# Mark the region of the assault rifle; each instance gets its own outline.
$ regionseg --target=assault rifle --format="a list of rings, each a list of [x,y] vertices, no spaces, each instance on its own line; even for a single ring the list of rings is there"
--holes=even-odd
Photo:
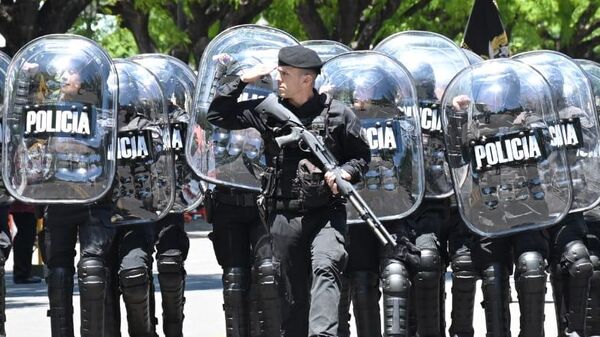
[[[274,119],[281,124],[280,130],[289,130],[289,133],[275,138],[275,140],[279,147],[291,143],[298,143],[300,147],[310,152],[320,161],[327,171],[331,171],[335,174],[337,187],[342,196],[349,200],[359,214],[360,218],[370,226],[384,246],[388,245],[395,247],[397,242],[384,227],[373,212],[355,189],[351,183],[341,178],[342,177],[341,170],[334,155],[326,148],[322,140],[306,129],[301,121],[290,111],[278,102],[278,98],[273,94],[269,94],[255,109],[256,112],[266,115]]]

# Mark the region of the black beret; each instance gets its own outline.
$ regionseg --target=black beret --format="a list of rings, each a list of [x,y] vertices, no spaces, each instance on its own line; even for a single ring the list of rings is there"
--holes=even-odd
[[[300,45],[294,46],[284,47],[279,50],[278,58],[278,62],[280,66],[290,66],[298,68],[309,69],[313,69],[319,73],[323,64],[320,58],[317,53],[313,50]]]

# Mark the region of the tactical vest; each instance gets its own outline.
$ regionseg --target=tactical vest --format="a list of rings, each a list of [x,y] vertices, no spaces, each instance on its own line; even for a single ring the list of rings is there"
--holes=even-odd
[[[283,202],[284,206],[279,208],[294,210],[308,209],[326,206],[332,200],[332,193],[324,181],[325,170],[315,157],[309,152],[304,151],[298,144],[291,144],[282,148],[277,152],[267,145],[266,150],[267,162],[269,167],[263,181],[263,192],[267,197]],[[328,95],[322,111],[318,114],[310,116],[299,118],[307,130],[320,137],[330,150],[338,147],[332,133],[333,129],[342,123],[344,119],[332,118],[331,112],[332,98]],[[308,166],[317,169],[310,172],[301,170],[306,170]]]

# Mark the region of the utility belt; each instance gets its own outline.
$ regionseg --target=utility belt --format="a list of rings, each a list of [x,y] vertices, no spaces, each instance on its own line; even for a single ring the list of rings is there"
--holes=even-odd
[[[212,200],[219,203],[232,206],[245,207],[251,207],[256,206],[256,194],[252,193],[243,192],[236,194],[229,194],[218,192],[212,194]]]
[[[297,213],[302,214],[306,213],[310,210],[314,210],[314,208],[306,208],[303,200],[295,199],[267,199],[267,209],[269,212],[276,211],[284,211]]]
[[[216,203],[224,205],[239,207],[257,207],[256,199],[258,194],[251,192],[233,189],[219,189],[214,191],[210,190],[206,191],[205,196],[204,205],[206,216],[206,220],[208,223],[212,223]]]

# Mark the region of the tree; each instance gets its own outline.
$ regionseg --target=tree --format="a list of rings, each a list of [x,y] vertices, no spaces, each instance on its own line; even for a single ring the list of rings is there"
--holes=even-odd
[[[69,1],[53,0],[22,0],[18,1],[6,1],[0,2],[0,33],[6,38],[6,46],[1,50],[12,56],[25,44],[35,38],[46,34],[57,33],[64,33],[71,27],[84,9],[90,4],[92,0],[73,0]]]

